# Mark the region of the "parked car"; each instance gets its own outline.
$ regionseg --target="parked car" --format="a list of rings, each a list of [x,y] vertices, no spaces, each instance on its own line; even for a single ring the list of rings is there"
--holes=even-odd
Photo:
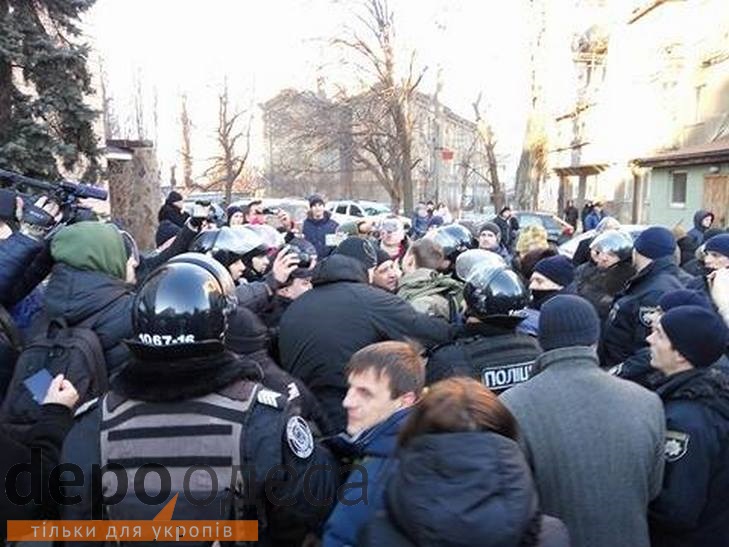
[[[332,214],[332,218],[340,224],[359,220],[364,218],[376,221],[393,214],[391,208],[384,204],[377,202],[361,200],[335,200],[327,203],[327,209]],[[398,215],[407,230],[410,226],[411,222],[409,218]]]
[[[547,232],[548,241],[556,245],[560,245],[571,239],[574,234],[574,228],[569,224],[554,214],[545,212],[519,211],[513,213],[519,223],[520,229],[529,226],[542,226]]]
[[[589,230],[567,241],[559,246],[558,253],[571,259],[572,259],[581,241],[595,237],[595,230]],[[629,233],[634,241],[639,236],[641,232],[650,226],[646,225],[622,225],[621,230]]]
[[[574,233],[573,227],[552,213],[543,212],[521,211],[517,211],[513,213],[519,223],[520,228],[535,225],[543,227],[547,231],[548,241],[557,245],[562,244],[570,239]],[[493,222],[496,217],[492,215],[471,214],[464,214],[458,222],[468,228],[477,239],[480,227],[486,222]]]

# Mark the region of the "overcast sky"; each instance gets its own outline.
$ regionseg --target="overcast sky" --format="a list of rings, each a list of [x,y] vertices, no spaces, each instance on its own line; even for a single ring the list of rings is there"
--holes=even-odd
[[[187,93],[194,125],[194,154],[198,160],[212,154],[211,141],[217,111],[216,95],[225,76],[240,107],[262,103],[284,88],[315,89],[318,75],[324,76],[328,87],[354,84],[351,74],[337,63],[340,53],[330,45],[330,39],[342,35],[348,25],[357,29],[353,12],[359,2],[352,0],[99,0],[86,18],[86,31],[95,50],[103,61],[117,115],[123,123],[133,115],[132,100],[135,77],[140,80],[146,96],[147,124],[151,127],[152,97],[156,91],[158,119],[158,150],[165,178],[172,163],[178,162],[180,94]],[[415,49],[420,66],[428,66],[421,91],[433,93],[438,65],[443,69],[443,102],[461,115],[472,119],[471,103],[481,91],[499,140],[499,154],[512,154],[518,160],[525,121],[528,89],[526,2],[522,0],[419,0],[390,0],[390,8],[395,12],[397,41],[401,55]],[[263,165],[259,147],[255,147],[254,162]],[[197,162],[196,171],[202,171],[205,162]]]

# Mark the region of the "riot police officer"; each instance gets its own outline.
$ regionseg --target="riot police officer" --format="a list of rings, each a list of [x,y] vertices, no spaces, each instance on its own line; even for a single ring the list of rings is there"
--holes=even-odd
[[[236,310],[235,286],[230,275],[216,260],[193,252],[178,256],[152,273],[137,293],[133,307],[133,339],[127,342],[133,356],[121,372],[111,380],[110,392],[77,411],[77,420],[66,441],[61,461],[80,465],[85,481],[67,487],[67,495],[78,495],[80,502],[62,507],[63,519],[106,518],[112,520],[150,520],[179,492],[173,517],[194,520],[259,519],[259,538],[265,544],[300,541],[310,528],[315,527],[327,509],[311,502],[333,499],[337,479],[332,473],[318,472],[309,476],[305,474],[313,464],[333,464],[329,454],[316,446],[309,426],[289,405],[287,395],[262,387],[256,363],[224,350],[228,316]],[[97,491],[92,490],[92,464],[116,468],[101,475]],[[141,469],[158,480],[144,479]],[[142,491],[146,482],[151,492]]]
[[[517,274],[504,266],[492,266],[487,264],[482,267],[475,267],[468,278],[463,292],[466,304],[465,321],[451,342],[432,349],[426,370],[429,384],[447,377],[463,375],[477,378],[494,392],[498,393],[528,379],[534,362],[540,351],[539,345],[533,337],[515,332],[516,328],[525,317],[522,311],[528,303],[528,293]]]
[[[226,267],[237,285],[236,290],[239,304],[256,312],[261,312],[269,303],[278,288],[287,283],[291,274],[297,267],[299,259],[295,253],[279,253],[275,260],[271,269],[261,280],[248,283],[243,277],[245,270],[252,267],[252,262],[255,257],[265,256],[268,251],[268,246],[260,234],[244,227],[223,227],[219,229],[204,231],[191,243],[190,251],[207,254]]]
[[[470,231],[464,226],[457,224],[450,224],[439,228],[432,232],[432,237],[430,234],[426,237],[431,237],[442,247],[444,256],[444,264],[441,270],[445,273],[453,273],[456,260],[461,253],[470,249],[476,248],[477,245]]]

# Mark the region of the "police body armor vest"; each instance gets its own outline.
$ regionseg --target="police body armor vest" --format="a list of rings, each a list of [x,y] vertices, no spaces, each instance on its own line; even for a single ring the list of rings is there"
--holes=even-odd
[[[476,336],[460,339],[456,343],[462,347],[475,377],[495,393],[499,393],[529,379],[534,364],[540,352],[537,342],[530,336],[516,333],[493,336]]]
[[[117,503],[105,504],[105,518],[112,520],[152,520],[175,495],[179,493],[172,519],[219,520],[245,518],[240,500],[247,494],[240,468],[244,464],[244,436],[252,407],[261,388],[259,384],[241,381],[218,392],[185,401],[153,402],[125,399],[112,392],[100,401],[102,412],[100,447],[102,466],[108,465],[110,470],[103,474],[102,490],[104,497],[117,496],[117,476],[113,469],[124,466],[118,473],[127,480],[126,495]],[[154,471],[145,474],[146,469],[163,466],[170,478],[169,495],[160,494],[160,474]],[[160,498],[150,502],[159,493]]]

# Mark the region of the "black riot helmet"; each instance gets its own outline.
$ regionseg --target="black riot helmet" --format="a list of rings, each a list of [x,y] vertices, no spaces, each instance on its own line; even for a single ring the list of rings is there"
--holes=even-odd
[[[223,345],[228,323],[227,316],[236,309],[237,303],[234,283],[226,268],[210,257],[196,253],[186,253],[175,257],[152,272],[141,286],[134,300],[132,313],[133,339],[126,343],[137,356],[158,359],[162,357],[193,357],[213,354],[223,350]]]
[[[529,300],[529,295],[527,290],[517,274],[504,266],[494,267],[487,265],[483,267],[476,267],[467,280],[464,289],[464,298],[467,305],[467,314],[483,320],[488,318],[519,316],[519,312],[528,306]]]
[[[254,256],[262,255],[267,253],[268,248],[262,237],[254,231],[242,227],[229,227],[225,226],[219,229],[204,231],[197,236],[190,246],[190,251],[207,254],[211,256],[226,268],[238,260],[248,261]]]
[[[609,253],[614,255],[621,261],[626,261],[631,260],[634,243],[632,237],[628,233],[617,230],[610,230],[602,233],[594,239],[590,245],[590,249],[602,253]]]
[[[443,249],[444,258],[451,262],[452,268],[458,255],[467,250],[475,247],[473,236],[467,228],[458,224],[450,224],[439,228],[435,230],[432,237]]]

